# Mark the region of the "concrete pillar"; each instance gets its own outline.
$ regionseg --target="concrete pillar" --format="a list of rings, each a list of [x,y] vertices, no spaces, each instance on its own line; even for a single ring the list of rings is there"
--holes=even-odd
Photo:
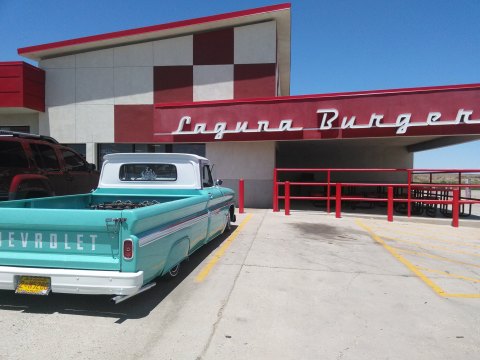
[[[224,180],[224,186],[232,188],[238,193],[238,180],[241,178],[245,179],[245,207],[258,208],[270,208],[272,205],[272,191],[273,171],[275,164],[275,142],[271,141],[267,142],[230,142],[206,143],[206,156],[214,165],[214,174],[215,178]]]

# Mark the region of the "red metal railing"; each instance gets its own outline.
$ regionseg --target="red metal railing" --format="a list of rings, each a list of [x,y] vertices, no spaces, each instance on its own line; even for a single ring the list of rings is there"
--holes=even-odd
[[[326,212],[331,213],[331,201],[335,201],[335,211],[336,217],[341,217],[341,207],[343,201],[375,203],[379,202],[387,203],[387,221],[393,221],[394,206],[404,203],[408,217],[412,216],[412,208],[421,206],[429,206],[436,211],[438,205],[443,206],[443,213],[449,215],[449,206],[451,207],[452,221],[452,226],[458,227],[461,207],[468,205],[471,209],[472,204],[480,204],[480,199],[470,197],[466,198],[461,196],[461,189],[480,189],[480,184],[461,184],[463,173],[480,173],[480,169],[449,169],[445,170],[431,169],[300,169],[274,169],[273,208],[274,213],[279,211],[279,200],[285,200],[285,214],[289,216],[291,200],[305,200],[316,201],[321,200],[326,201]],[[331,182],[332,175],[340,172],[345,173],[404,173],[407,179],[407,183],[339,182]],[[279,181],[279,173],[322,173],[326,174],[327,182]],[[325,189],[325,194],[314,194],[310,196],[300,196],[292,195],[291,188],[295,187],[321,187]],[[373,187],[385,189],[387,191],[361,196],[353,196],[349,194],[342,194],[343,188],[354,189],[364,189]],[[445,174],[458,173],[458,183],[444,184],[432,183],[434,174]],[[430,183],[413,183],[413,177],[418,174],[429,174]],[[284,196],[279,195],[281,185],[285,187]],[[335,190],[335,195],[332,194],[332,186]]]

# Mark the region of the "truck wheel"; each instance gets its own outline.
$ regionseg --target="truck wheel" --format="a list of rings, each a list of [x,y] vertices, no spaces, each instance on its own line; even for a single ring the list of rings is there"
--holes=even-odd
[[[177,276],[179,274],[180,270],[180,263],[179,263],[171,269],[170,270],[167,274],[168,279],[169,278],[173,278]]]
[[[230,232],[232,228],[231,224],[231,220],[229,212],[226,217],[226,223],[224,231],[224,233],[226,232]]]

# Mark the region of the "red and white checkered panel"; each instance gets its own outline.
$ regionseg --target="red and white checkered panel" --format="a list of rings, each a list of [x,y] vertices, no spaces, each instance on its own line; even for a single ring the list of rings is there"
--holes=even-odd
[[[276,95],[276,25],[274,21],[263,23],[219,30],[196,34],[184,37],[157,41],[154,46],[154,102],[159,103],[238,99],[254,97],[272,97]]]

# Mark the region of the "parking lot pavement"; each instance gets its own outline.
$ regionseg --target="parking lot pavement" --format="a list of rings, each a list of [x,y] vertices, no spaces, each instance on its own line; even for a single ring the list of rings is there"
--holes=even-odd
[[[457,229],[447,226],[441,226],[429,224],[415,225],[405,222],[398,222],[394,224],[386,224],[385,222],[372,220],[366,221],[357,220],[358,224],[371,234],[372,238],[380,244],[414,273],[428,286],[440,296],[450,298],[480,298],[480,236],[479,229],[474,227],[464,227]]]
[[[5,292],[0,293],[0,359],[36,358],[61,359],[108,359],[120,356],[124,359],[471,359],[480,359],[480,291],[479,261],[480,241],[477,228],[463,227],[456,229],[443,222],[437,225],[414,222],[388,222],[381,218],[335,217],[312,211],[295,211],[289,216],[269,210],[248,210],[247,214],[239,215],[236,229],[231,236],[214,241],[196,254],[184,265],[182,276],[172,282],[160,282],[155,288],[116,306],[108,304],[108,298],[54,294],[44,298],[18,296]]]

